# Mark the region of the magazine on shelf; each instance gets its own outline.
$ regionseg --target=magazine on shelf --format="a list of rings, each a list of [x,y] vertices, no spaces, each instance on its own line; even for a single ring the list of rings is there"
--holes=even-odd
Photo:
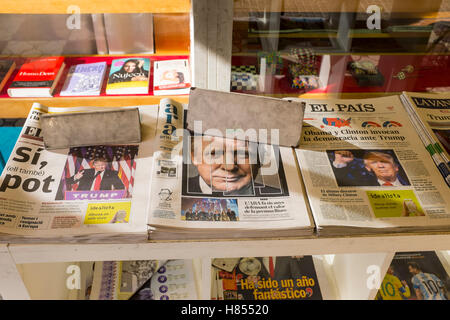
[[[154,62],[154,76],[153,85],[154,95],[175,95],[188,94],[191,86],[189,66],[189,59],[176,59],[174,60],[163,60]]]
[[[96,261],[94,267],[94,272],[90,296],[90,300],[127,300],[131,298],[146,281],[152,277],[159,268],[165,265],[166,261],[162,260],[132,260],[128,261]]]
[[[0,178],[0,207],[0,242],[86,242],[143,241],[147,240],[147,205],[149,192],[154,141],[159,106],[139,106],[141,120],[142,142],[125,145],[115,145],[74,147],[66,149],[45,150],[41,130],[41,116],[46,113],[72,112],[94,110],[90,107],[70,108],[53,108],[34,103],[19,137]],[[94,176],[95,171],[101,173]]]
[[[305,100],[306,106],[300,145],[296,150],[298,160],[304,180],[309,200],[319,234],[341,234],[416,231],[433,231],[447,230],[450,226],[450,200],[448,196],[448,188],[440,176],[439,172],[424,148],[418,148],[419,138],[406,113],[398,96],[371,99],[351,100]]]
[[[376,297],[377,300],[450,300],[450,268],[446,256],[443,252],[427,251],[422,252],[404,252],[396,253],[392,261],[382,282]]]
[[[205,292],[210,291],[210,300],[328,300],[336,298],[334,290],[329,281],[325,271],[323,257],[317,256],[269,256],[266,257],[213,258],[208,261],[209,265],[205,266],[206,272],[210,271],[210,284],[205,278]]]
[[[155,148],[154,163],[152,175],[151,198],[149,211],[150,239],[163,239],[240,238],[311,235],[314,230],[314,223],[305,201],[304,191],[292,148],[220,137],[193,135],[187,130],[183,130],[183,106],[175,101],[168,99],[162,99],[160,104],[159,117],[155,143],[160,143]]]
[[[150,59],[138,57],[139,58],[132,58],[114,59],[112,62],[106,88],[106,93],[111,95],[118,94],[148,94],[149,89]]]
[[[70,68],[63,88],[60,93],[61,96],[94,96],[99,95],[102,88],[103,81],[106,69],[106,62],[100,62],[96,63],[81,64],[75,65]]]
[[[414,126],[427,150],[447,183],[450,187],[450,97],[450,93],[422,93],[404,92],[400,97]]]

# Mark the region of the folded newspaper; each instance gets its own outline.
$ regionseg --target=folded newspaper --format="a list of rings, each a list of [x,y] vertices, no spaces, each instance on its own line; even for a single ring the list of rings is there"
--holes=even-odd
[[[409,115],[412,122],[422,141],[442,175],[447,184],[450,186],[450,97],[450,93],[420,93],[404,92],[400,97]]]
[[[450,226],[450,199],[448,195],[448,188],[426,150],[422,148],[420,140],[398,96],[356,100],[306,100],[306,107],[300,146],[296,151],[318,233],[324,235],[341,235],[415,231],[423,232],[449,230]]]
[[[170,240],[187,239],[217,239],[312,235],[314,228],[314,223],[305,201],[304,190],[292,148],[247,141],[243,139],[235,139],[234,132],[227,132],[226,137],[201,135],[194,135],[183,129],[184,107],[175,101],[167,100],[165,104],[161,102],[155,142],[160,141],[155,150],[148,224],[154,228],[150,230],[149,238]]]
[[[147,215],[146,209],[148,200],[155,131],[159,106],[140,106],[142,134],[142,142],[125,145],[113,145],[78,147],[48,151],[44,147],[40,124],[41,114],[96,110],[100,108],[51,108],[34,103],[16,144],[0,179],[0,242],[20,243],[26,242],[107,242],[146,241],[148,236]]]

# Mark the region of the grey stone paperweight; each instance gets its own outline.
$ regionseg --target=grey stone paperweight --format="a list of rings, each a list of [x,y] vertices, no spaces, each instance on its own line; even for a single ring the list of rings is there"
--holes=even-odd
[[[255,131],[256,135],[245,136],[245,140],[291,147],[296,147],[300,141],[304,109],[304,104],[300,102],[261,96],[217,91],[192,87],[190,92],[187,116],[186,120],[187,128],[197,134],[204,134],[214,136],[227,136],[227,132],[239,129],[245,132]],[[262,141],[263,132],[267,132],[266,141]]]
[[[55,149],[85,146],[127,144],[141,142],[141,133],[139,113],[139,108],[121,108],[116,110],[79,112],[55,114],[44,114],[41,119],[41,124],[44,143],[46,149]]]

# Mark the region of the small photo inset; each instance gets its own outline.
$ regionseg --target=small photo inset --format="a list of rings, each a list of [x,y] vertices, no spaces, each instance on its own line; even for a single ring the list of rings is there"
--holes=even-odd
[[[347,150],[326,150],[338,187],[353,186],[374,186],[397,187],[409,186],[410,182],[394,151],[390,149],[376,150],[349,149]]]
[[[181,216],[182,220],[191,221],[238,221],[239,219],[237,199],[225,199],[203,198],[192,198],[182,197],[181,212]]]
[[[177,176],[177,165],[176,161],[170,160],[158,160],[156,164],[157,165],[156,170],[157,176],[161,177],[172,178],[176,178]]]
[[[134,184],[136,165],[135,159],[138,153],[138,145],[123,145],[121,146],[98,146],[70,148],[67,159],[61,178],[57,194],[55,200],[102,200],[131,198]]]

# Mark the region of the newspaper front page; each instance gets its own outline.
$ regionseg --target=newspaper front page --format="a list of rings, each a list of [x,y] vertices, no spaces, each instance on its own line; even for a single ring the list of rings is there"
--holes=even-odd
[[[168,99],[161,101],[156,139],[160,143],[155,148],[154,164],[152,176],[152,193],[150,205],[149,224],[157,229],[149,235],[154,239],[187,237],[196,238],[227,238],[231,237],[276,236],[288,233],[294,235],[313,234],[313,221],[306,205],[299,172],[292,149],[278,146],[212,136],[191,135],[187,130],[183,130],[183,106]]]
[[[307,100],[300,147],[296,149],[299,164],[304,178],[308,196],[319,233],[326,234],[341,234],[421,230],[449,230],[450,220],[448,189],[410,122],[398,96],[359,100]]]
[[[421,93],[405,92],[401,95],[401,99],[410,117],[418,132],[423,143],[430,154],[449,187],[450,185],[450,98],[450,94],[446,93],[437,93],[433,94],[427,93]]]
[[[41,131],[40,118],[45,113],[55,113],[99,110],[99,108],[50,108],[34,103],[16,144],[0,179],[0,241],[16,242],[39,241],[66,241],[70,242],[93,241],[134,241],[147,239],[147,214],[146,210],[153,153],[152,149],[156,126],[158,106],[140,106],[142,142],[138,144],[74,147],[67,149],[45,150]]]

